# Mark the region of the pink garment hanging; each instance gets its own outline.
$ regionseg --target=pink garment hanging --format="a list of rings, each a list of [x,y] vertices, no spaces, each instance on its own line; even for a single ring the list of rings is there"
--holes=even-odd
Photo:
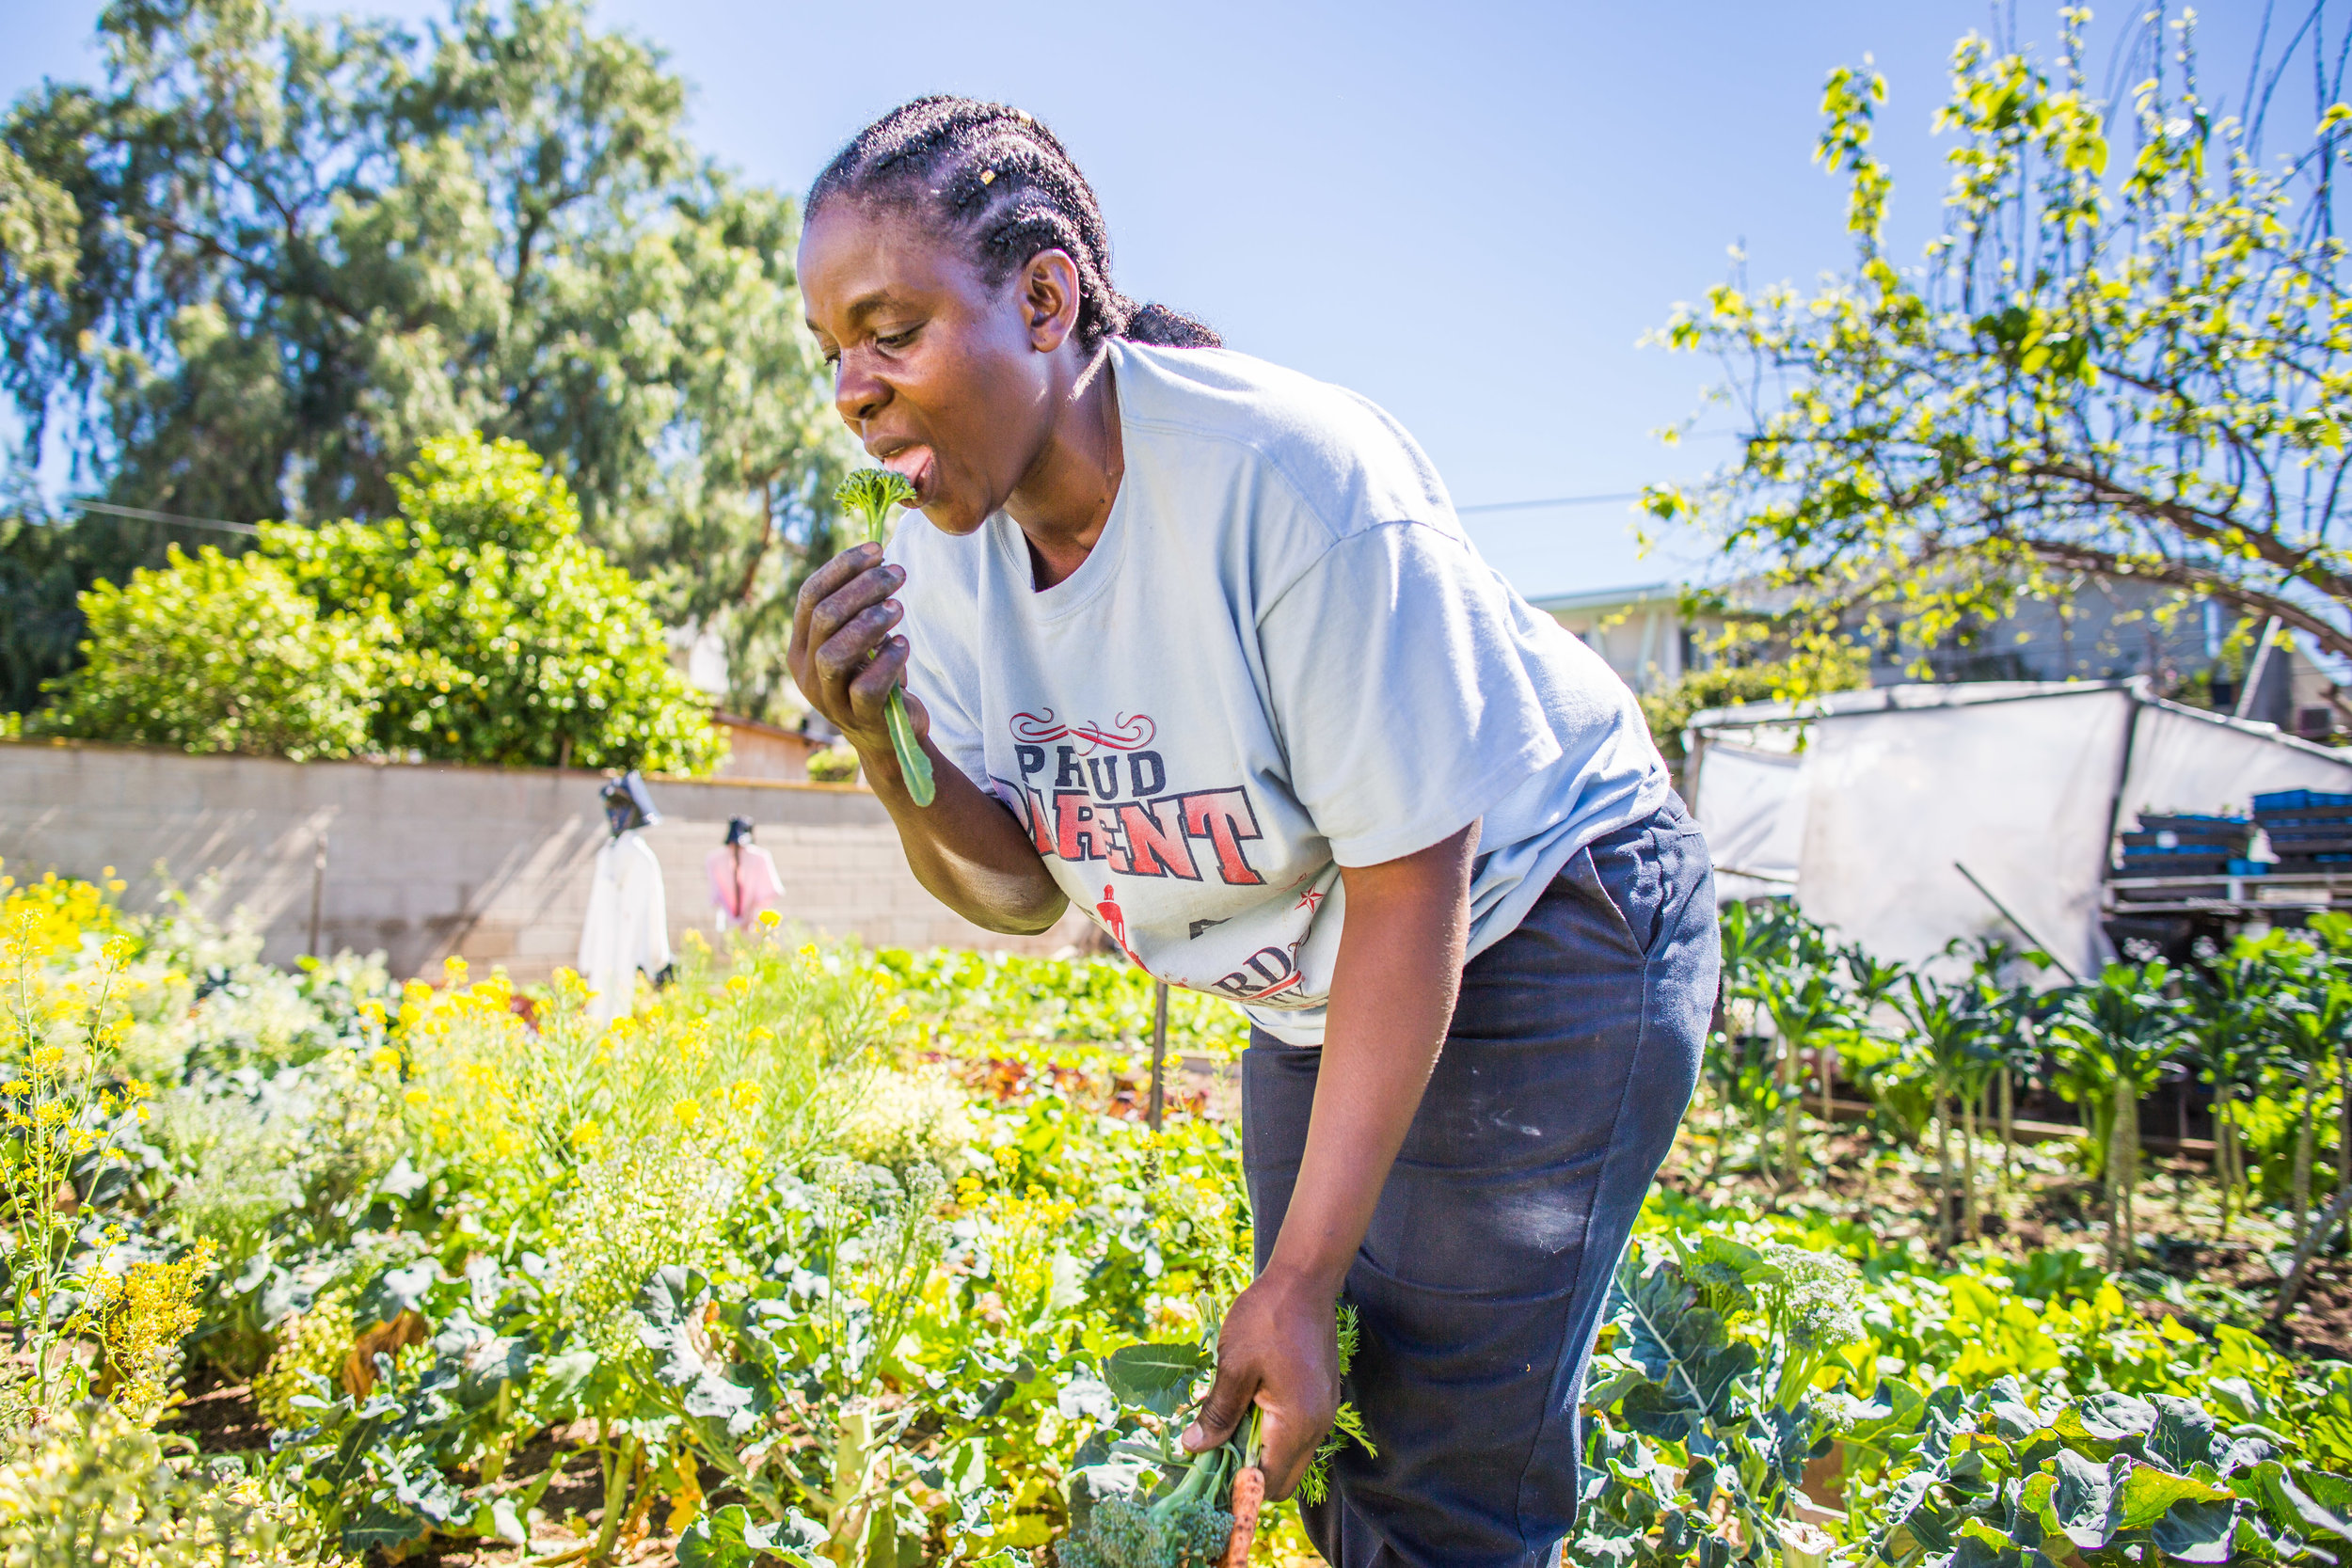
[[[713,849],[707,862],[713,904],[719,915],[719,928],[723,930],[752,924],[761,911],[779,906],[784,891],[772,858],[766,848],[747,843]]]

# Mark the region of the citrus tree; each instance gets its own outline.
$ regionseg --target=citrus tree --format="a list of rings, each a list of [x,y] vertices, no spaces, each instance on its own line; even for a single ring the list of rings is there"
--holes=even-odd
[[[1719,356],[1745,438],[1739,462],[1706,485],[1653,487],[1645,503],[1656,523],[1702,522],[1722,541],[1724,580],[1756,583],[1818,629],[1858,626],[1916,652],[1981,628],[2025,594],[2064,603],[2087,578],[2123,578],[2174,588],[2285,626],[2336,655],[2352,654],[2352,560],[2340,538],[2352,328],[2332,219],[2332,168],[2352,123],[2336,55],[2314,60],[2315,100],[2306,111],[2296,88],[2258,95],[2253,112],[2220,113],[2197,76],[2192,13],[2158,7],[2142,21],[2153,71],[2111,110],[2087,79],[2081,9],[2062,9],[2058,55],[2047,66],[1972,34],[1959,41],[1938,129],[1955,134],[1943,226],[1919,266],[1905,266],[1883,240],[1892,182],[1871,145],[1884,78],[1844,69],[1828,78],[1819,159],[1848,180],[1853,267],[1817,291],[1728,281],[1675,313],[1661,336],[1667,347]],[[2302,133],[2282,159],[2265,158],[2265,119]]]

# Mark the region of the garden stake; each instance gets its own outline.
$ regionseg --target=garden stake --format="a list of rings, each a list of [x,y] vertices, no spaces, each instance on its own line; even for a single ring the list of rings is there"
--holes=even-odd
[[[1165,1060],[1169,1000],[1168,984],[1164,981],[1154,981],[1154,1013],[1152,1055],[1152,1074],[1148,1116],[1149,1127],[1155,1134],[1162,1130],[1165,1094]]]
[[[1963,1187],[1962,1222],[1964,1234],[1972,1241],[1979,1239],[1980,1233],[1977,1199],[1976,1147],[1979,1126],[1979,1097],[1975,1092],[1964,1094],[1963,1117]]]
[[[2307,1069],[2301,1085],[2300,1111],[2293,1175],[2293,1233],[2297,1246],[2301,1244],[2307,1228],[2315,1143],[2313,1102],[2315,1087]]]
[[[2304,1285],[2310,1265],[2352,1208],[2352,1181],[2341,1183],[2329,1205],[2296,1251],[2288,1275],[2281,1286],[2267,1321],[2273,1324],[2280,1323],[2292,1308]]]
[[[313,878],[310,913],[308,952],[314,957],[324,957],[321,946],[323,893],[328,856],[328,835],[323,832],[318,836],[313,865]]]
[[[1945,1078],[1939,1073],[1935,1082],[1934,1113],[1938,1128],[1938,1233],[1942,1249],[1948,1253],[1953,1244],[1952,1192],[1950,1145],[1951,1131],[1949,1106]]]
[[[2014,1122],[2012,1080],[2010,1067],[2004,1062],[1997,1074],[1999,1132],[2002,1147],[2002,1192],[2007,1194],[2013,1185]]]

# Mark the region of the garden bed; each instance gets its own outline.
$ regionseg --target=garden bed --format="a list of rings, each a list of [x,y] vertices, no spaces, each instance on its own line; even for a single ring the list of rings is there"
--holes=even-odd
[[[8,895],[12,1059],[48,1062],[10,1094],[25,1120],[71,1134],[65,1180],[18,1192],[17,1250],[49,1236],[58,1299],[88,1305],[101,1274],[142,1286],[32,1338],[53,1387],[11,1419],[15,1484],[116,1415],[188,1439],[194,1458],[153,1450],[157,1531],[233,1501],[281,1560],[469,1562],[1041,1561],[1068,1521],[1070,1481],[1089,1445],[1165,1418],[1103,1383],[1112,1352],[1140,1339],[1192,1345],[1248,1275],[1249,1237],[1233,1117],[1239,1020],[1220,1005],[1178,993],[1171,1015],[1167,1128],[1145,1127],[1152,985],[1121,963],[864,952],[751,933],[722,953],[689,944],[675,983],[606,1034],[586,1027],[575,982],[519,997],[496,974],[403,985],[350,958],[283,974],[252,962],[250,943],[173,913],[134,921],[86,884],[49,883]],[[1712,1538],[1729,1560],[1800,1561],[1811,1528],[1860,1553],[1964,1525],[1924,1421],[2045,1433],[2009,1443],[2020,1487],[2064,1452],[2110,1471],[2179,1476],[2155,1515],[2100,1526],[2113,1547],[2232,1519],[2283,1551],[2326,1535],[2280,1486],[2325,1513],[2352,1453],[2352,1382],[2329,1361],[2352,1315],[2344,1264],[2324,1261],[2286,1332],[2262,1337],[2285,1232],[2260,1167],[2223,1240],[2215,1174],[2190,1163],[2153,1171],[2126,1270],[2106,1269],[2107,1187],[2083,1167],[2088,1138],[2001,1145],[1979,1128],[1974,1238],[1931,1139],[1894,1121],[1891,1086],[1866,1122],[1750,1117],[1728,1060],[1718,1065],[1640,1224],[1587,1390],[1597,1491],[1579,1560],[1676,1560]],[[2160,1395],[2266,1444],[2182,1460],[2133,1425]],[[1277,1513],[1252,1560],[1308,1561],[1295,1514]],[[2042,1539],[2012,1491],[2002,1529]]]

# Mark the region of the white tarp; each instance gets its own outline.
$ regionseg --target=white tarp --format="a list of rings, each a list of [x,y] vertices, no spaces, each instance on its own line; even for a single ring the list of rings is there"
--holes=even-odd
[[[1938,955],[1953,938],[1997,933],[2015,941],[2017,928],[1994,904],[1994,897],[2032,937],[2078,975],[2094,972],[2108,955],[2099,922],[2109,819],[2134,702],[2127,691],[2093,689],[2062,695],[1846,716],[1814,724],[1803,766],[1806,816],[1796,898],[1805,912],[1885,958],[1917,964]]]
[[[1833,695],[1808,705],[1756,705],[1698,715],[1692,721],[1694,809],[1720,866],[1780,873],[1793,842],[1799,905],[1883,957],[1915,962],[1933,957],[1952,937],[2016,929],[1994,908],[1994,897],[2072,970],[2087,974],[2111,956],[2102,927],[2101,887],[2114,827],[2129,827],[2138,813],[2245,811],[2255,794],[2292,787],[2352,792],[2352,759],[2276,732],[2159,700],[2133,682],[2096,685],[2017,683],[1893,688]],[[1801,727],[1793,776],[1766,749],[1789,744]],[[1772,890],[1767,883],[1733,883],[1747,894]]]
[[[1699,761],[1699,779],[1692,795],[1704,800],[1704,826],[1715,869],[1719,901],[1791,892],[1797,883],[1805,823],[1804,799],[1799,788],[1802,758],[1796,753],[1721,741],[1705,748]]]
[[[2249,811],[2254,794],[2291,789],[2352,792],[2352,760],[2329,750],[2280,736],[2269,727],[2233,722],[2212,714],[2153,700],[2140,707],[2122,800],[2126,826],[2141,812],[2204,814]]]

